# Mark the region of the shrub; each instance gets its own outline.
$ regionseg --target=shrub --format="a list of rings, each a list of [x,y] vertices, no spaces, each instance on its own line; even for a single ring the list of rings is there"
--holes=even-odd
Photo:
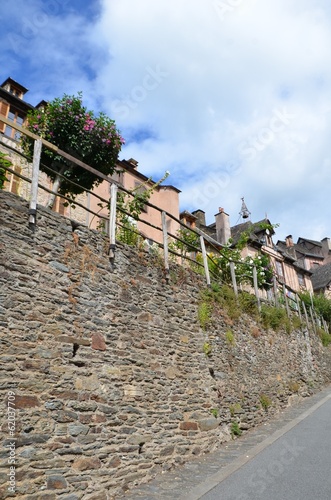
[[[232,422],[231,425],[231,435],[232,437],[236,436],[240,436],[242,433],[242,431],[239,426],[238,422]]]
[[[243,311],[253,317],[258,317],[258,309],[257,302],[255,296],[247,292],[241,292],[238,297],[239,303]]]
[[[263,326],[267,329],[271,328],[275,331],[278,331],[283,328],[289,333],[291,329],[290,322],[285,309],[266,305],[262,305],[261,310],[261,321]]]
[[[230,404],[229,408],[231,416],[232,417],[234,417],[235,414],[241,411],[242,408],[241,407],[240,403],[236,403],[231,405]]]
[[[230,330],[228,330],[225,335],[227,344],[230,346],[234,346],[236,342],[235,341],[235,337],[232,331]]]
[[[211,345],[207,342],[206,341],[203,345],[203,350],[204,354],[208,357],[211,356],[212,350],[212,349]]]
[[[272,402],[270,398],[265,394],[261,394],[260,397],[260,401],[262,408],[266,411],[268,411],[268,408],[271,406]]]
[[[204,301],[199,304],[198,311],[198,316],[199,324],[204,331],[211,320],[211,305]]]
[[[0,189],[3,189],[4,184],[7,179],[6,176],[6,168],[10,168],[12,165],[12,163],[11,162],[3,152],[0,152]]]
[[[318,335],[320,338],[323,346],[326,347],[331,343],[331,335],[324,330],[320,328],[318,329],[317,330]]]

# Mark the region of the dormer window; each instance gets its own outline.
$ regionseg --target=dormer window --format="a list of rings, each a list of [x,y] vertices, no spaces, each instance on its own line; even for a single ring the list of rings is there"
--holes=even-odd
[[[23,100],[25,93],[29,90],[11,78],[9,77],[0,86],[5,90],[14,96],[18,98]]]
[[[11,91],[9,92],[19,98],[22,98],[22,93],[20,92],[16,89],[12,87],[11,87],[9,91]]]

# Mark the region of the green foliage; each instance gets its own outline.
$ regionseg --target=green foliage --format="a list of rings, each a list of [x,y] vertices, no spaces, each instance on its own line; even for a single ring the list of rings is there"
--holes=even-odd
[[[294,330],[300,329],[302,326],[302,320],[301,322],[300,317],[295,314],[291,316],[292,326]]]
[[[292,381],[290,382],[289,382],[288,386],[289,390],[293,393],[298,393],[300,389],[300,384],[296,381]]]
[[[10,160],[8,159],[6,154],[2,152],[0,152],[0,189],[3,189],[4,184],[7,179],[6,176],[6,168],[11,168],[12,164]]]
[[[208,261],[209,270],[217,277],[221,278],[224,283],[231,284],[232,282],[230,267],[230,261],[234,262],[234,268],[237,284],[248,284],[252,287],[254,283],[253,274],[253,267],[255,267],[257,272],[257,282],[258,288],[267,289],[272,286],[273,277],[273,273],[269,258],[267,255],[260,253],[253,257],[249,256],[242,259],[240,250],[237,248],[233,249],[228,245],[221,250],[219,255],[213,254],[209,254],[210,259]]]
[[[320,294],[312,295],[313,306],[318,316],[323,317],[326,322],[331,326],[331,300],[327,299],[324,295]],[[300,298],[305,304],[308,311],[312,304],[311,299],[309,292],[299,293]]]
[[[198,309],[198,317],[199,323],[202,329],[205,330],[211,319],[211,312],[212,312],[210,304],[204,301],[199,304]]]
[[[175,249],[179,250],[179,251],[184,257],[187,253],[196,251],[195,247],[199,248],[199,236],[195,233],[189,229],[181,229],[177,231],[176,237],[177,235],[182,241],[175,240],[173,244],[174,244]]]
[[[116,127],[115,122],[102,113],[96,116],[82,104],[82,94],[78,92],[78,96],[70,96],[65,94],[62,98],[56,98],[43,109],[30,111],[28,115],[27,128],[32,132],[39,135],[76,158],[86,163],[106,175],[112,174],[114,172],[119,152],[124,141]],[[65,178],[60,180],[58,192],[64,195],[68,195],[74,199],[76,195],[91,189],[102,181],[98,177],[78,166],[69,160],[65,159],[53,151],[44,147],[42,151],[41,164],[41,170],[45,172],[52,181],[58,180],[57,173],[61,173]],[[22,145],[26,154],[32,158],[34,140],[22,135]],[[70,179],[83,187],[74,186],[68,182]],[[47,170],[47,166],[52,168],[56,173],[51,173]]]
[[[265,222],[261,222],[252,224],[249,228],[248,230],[242,232],[238,241],[235,247],[241,250],[245,247],[252,236],[255,232],[262,231],[267,231],[267,230],[271,233],[273,233],[274,229],[280,226],[278,225],[280,224],[269,224],[266,220]]]
[[[323,330],[324,329],[319,328],[317,331],[318,334],[321,340],[323,346],[326,347],[331,343],[331,335]]]
[[[235,339],[235,337],[232,331],[230,330],[228,330],[225,335],[226,341],[229,346],[234,346],[236,342]]]
[[[225,310],[228,315],[231,319],[237,319],[241,316],[241,311],[239,303],[233,290],[230,286],[226,285],[220,286],[216,284],[211,288],[206,288],[202,294],[202,299],[209,304],[210,308],[210,317],[213,310],[216,314],[219,308]]]
[[[232,422],[231,425],[231,435],[232,437],[236,436],[240,436],[242,433],[242,431],[239,426],[238,422]]]
[[[250,315],[251,317],[256,318],[259,316],[259,312],[257,304],[257,301],[255,296],[247,292],[243,292],[245,291],[239,293],[238,298],[240,306],[243,312],[244,312]]]
[[[271,400],[267,395],[263,393],[263,394],[260,395],[260,401],[262,408],[266,411],[268,411],[268,408],[272,405],[272,401]]]
[[[279,331],[281,329],[285,329],[286,333],[291,331],[291,325],[285,309],[283,308],[270,306],[263,304],[261,308],[261,321],[264,328],[267,329],[271,328],[275,331]]]
[[[212,346],[207,342],[206,341],[203,345],[203,350],[204,354],[208,357],[211,356],[212,350]]]
[[[211,414],[216,418],[218,417],[219,413],[218,409],[214,408],[210,410]]]
[[[229,408],[231,416],[232,417],[234,417],[236,413],[242,412],[241,411],[242,409],[240,403],[236,403],[231,405],[230,404]]]
[[[128,245],[133,246],[137,246],[141,238],[139,234],[137,232],[136,225],[127,218],[123,221],[121,226],[117,226],[116,238],[120,241]]]

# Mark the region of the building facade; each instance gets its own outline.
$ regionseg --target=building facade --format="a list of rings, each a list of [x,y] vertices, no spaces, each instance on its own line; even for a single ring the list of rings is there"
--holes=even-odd
[[[283,285],[294,292],[307,291],[313,291],[311,278],[312,270],[304,266],[301,260],[278,247],[273,243],[274,230],[270,220],[264,219],[254,223],[249,220],[244,220],[249,218],[249,211],[244,212],[245,217],[243,222],[234,226],[230,226],[230,218],[223,208],[219,208],[218,212],[215,216],[215,222],[207,226],[205,218],[205,213],[201,210],[196,210],[191,213],[187,212],[182,212],[181,216],[183,221],[189,221],[191,227],[195,227],[210,237],[216,247],[218,243],[220,249],[225,245],[235,248],[244,235],[246,243],[241,251],[242,257],[254,257],[260,252],[268,256],[275,276],[279,285]]]
[[[30,183],[14,174],[20,174],[31,179],[31,164],[21,155],[20,140],[20,133],[9,125],[1,121],[1,116],[23,127],[29,111],[36,108],[25,101],[25,95],[29,90],[11,78],[7,78],[0,87],[0,150],[5,153],[12,164],[12,168],[15,173],[8,173],[4,189],[27,199],[30,195]],[[171,214],[175,218],[179,219],[179,190],[171,185],[159,185],[138,171],[138,162],[134,159],[118,161],[116,168],[117,173],[110,177],[119,185],[129,191],[147,190],[155,186],[150,195],[150,203]],[[66,204],[60,197],[56,198],[53,209],[67,217],[94,229],[101,226],[109,215],[107,205],[110,198],[110,183],[103,181],[93,189],[92,193],[84,193],[76,197],[77,204],[74,206]],[[162,227],[160,211],[146,205],[143,209],[136,227],[146,239],[162,243],[162,232],[150,226]],[[168,232],[175,234],[180,226],[171,217],[167,217]],[[45,206],[49,196],[44,190],[38,189],[38,203]],[[53,185],[45,173],[40,172],[40,183],[51,190]],[[94,215],[83,208],[85,207],[99,215]],[[48,104],[43,101],[35,107]],[[99,197],[103,198],[107,202],[101,202]],[[144,224],[144,220],[152,225]]]

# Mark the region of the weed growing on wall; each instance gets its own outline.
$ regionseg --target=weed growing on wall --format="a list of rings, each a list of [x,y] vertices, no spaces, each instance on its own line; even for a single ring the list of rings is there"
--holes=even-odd
[[[198,309],[198,318],[200,326],[203,330],[206,330],[208,324],[210,323],[211,319],[211,315],[212,309],[210,303],[204,301],[199,304]]]
[[[264,328],[267,330],[270,328],[275,331],[279,331],[281,329],[285,329],[285,331],[289,333],[291,330],[291,324],[285,309],[266,305],[262,305],[261,310],[261,322]]]
[[[12,167],[12,163],[11,162],[3,152],[0,152],[0,189],[3,189],[4,184],[6,180],[9,180],[6,177],[6,172],[5,168],[9,168]]]
[[[212,347],[209,342],[204,342],[203,346],[203,350],[204,354],[208,357],[210,357],[212,352]]]
[[[233,333],[231,330],[228,330],[225,335],[226,341],[226,342],[228,345],[233,347],[235,344],[236,343],[234,334]]]
[[[262,393],[260,396],[260,401],[262,408],[266,411],[268,411],[269,407],[272,405],[272,401],[271,400],[266,394]]]
[[[318,330],[317,328],[317,333],[321,340],[323,346],[326,347],[331,343],[331,335],[323,330],[324,329],[319,328]]]
[[[235,403],[229,406],[230,413],[232,418],[236,415],[234,414],[241,412],[242,409],[240,403]]]
[[[232,439],[235,436],[240,436],[242,433],[242,431],[239,426],[238,422],[232,422],[231,425],[231,433]]]

